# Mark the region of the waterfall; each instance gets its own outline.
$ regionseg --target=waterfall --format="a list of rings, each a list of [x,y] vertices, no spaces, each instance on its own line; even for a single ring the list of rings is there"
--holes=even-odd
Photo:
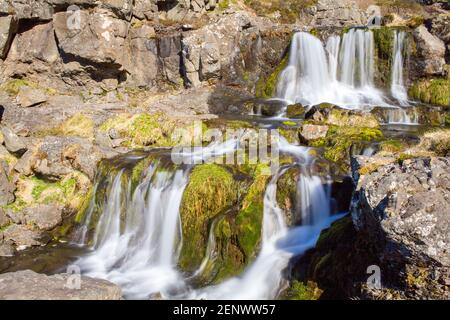
[[[322,230],[330,226],[332,222],[343,216],[341,215],[331,216],[330,203],[330,196],[319,177],[313,175],[308,171],[313,160],[309,154],[309,148],[291,145],[281,138],[279,151],[292,155],[297,159],[295,165],[302,167],[302,175],[297,184],[298,192],[301,196],[301,208],[303,217],[301,226],[288,228],[285,221],[285,214],[276,201],[277,189],[277,182],[288,169],[282,167],[272,178],[266,189],[264,197],[264,210],[261,251],[254,262],[247,268],[241,276],[229,279],[220,284],[192,291],[187,297],[193,299],[232,299],[236,300],[249,299],[272,299],[276,297],[284,281],[283,273],[292,257],[302,254],[315,245]]]
[[[217,285],[193,289],[188,285],[190,280],[201,274],[211,258],[208,254],[214,254],[215,238],[213,232],[209,234],[207,253],[197,271],[191,276],[184,274],[177,269],[178,258],[182,248],[182,228],[180,214],[182,197],[188,182],[192,166],[170,165],[163,165],[159,158],[153,159],[140,176],[137,186],[133,186],[129,171],[130,163],[122,164],[114,175],[102,177],[107,181],[98,181],[96,186],[106,192],[103,203],[101,197],[91,200],[91,208],[86,212],[81,241],[88,239],[88,229],[95,220],[97,209],[98,213],[98,221],[91,237],[90,252],[77,261],[83,273],[89,276],[106,279],[121,286],[126,298],[140,299],[159,298],[231,299],[271,299],[276,298],[285,281],[283,273],[292,257],[303,253],[314,246],[322,230],[340,216],[331,216],[330,207],[330,194],[320,178],[311,174],[315,157],[310,155],[310,148],[290,144],[281,136],[278,145],[279,151],[294,158],[294,163],[278,169],[265,189],[261,249],[256,259],[240,276],[231,278]],[[285,213],[277,203],[277,183],[290,167],[300,167],[302,174],[297,183],[298,193],[301,203],[302,226],[288,227],[285,221]],[[237,152],[236,138],[222,143],[213,143],[202,153],[198,150],[181,152],[179,155],[195,160],[200,157],[208,161],[212,155],[222,155]],[[212,229],[217,224],[215,219],[212,223]]]
[[[373,86],[374,71],[374,38],[371,31],[350,29],[343,37],[341,42],[341,36],[334,36],[329,38],[325,48],[320,40],[309,33],[301,32],[295,34],[291,44],[289,64],[280,74],[277,89],[277,98],[285,100],[288,104],[299,103],[306,105],[315,105],[325,102],[331,103],[344,108],[353,109],[361,108],[365,106],[387,106],[382,93]]]
[[[150,297],[154,294],[166,295],[171,289],[179,289],[183,282],[175,267],[177,262],[179,247],[181,240],[179,209],[184,189],[188,180],[188,171],[181,169],[170,170],[166,168],[158,168],[158,164],[153,164],[145,171],[145,177],[136,188],[132,196],[129,195],[131,186],[130,182],[124,185],[124,170],[120,171],[110,183],[108,197],[96,228],[92,248],[92,252],[78,261],[84,273],[89,276],[107,279],[121,286],[126,297],[142,299]]]
[[[419,116],[416,109],[412,107],[408,108],[403,108],[399,107],[397,108],[391,109],[387,109],[387,124],[398,124],[411,125],[415,125],[419,124]]]
[[[393,62],[391,76],[391,91],[392,97],[396,99],[402,106],[408,106],[408,99],[406,90],[404,86],[403,73],[403,53],[405,38],[405,32],[401,31],[395,31],[393,51]]]

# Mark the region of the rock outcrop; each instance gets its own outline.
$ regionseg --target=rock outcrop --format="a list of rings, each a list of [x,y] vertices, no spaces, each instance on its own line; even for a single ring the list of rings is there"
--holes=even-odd
[[[418,59],[415,59],[416,63],[416,66],[413,66],[418,70],[420,70],[419,73],[425,76],[440,75],[443,73],[443,68],[445,64],[445,55],[446,49],[443,41],[438,38],[429,32],[425,26],[421,25],[415,30],[413,34],[417,45],[417,51]]]
[[[352,159],[352,172],[356,187],[351,206],[351,216],[337,222],[329,229],[323,232],[316,247],[297,262],[297,274],[303,281],[314,280],[325,292],[324,297],[343,298],[357,297],[365,299],[448,299],[450,282],[449,230],[450,222],[450,158],[436,157],[405,160],[400,164],[394,159],[388,158],[383,161],[369,161],[368,157],[360,156]],[[370,265],[380,269],[381,286],[377,286],[370,282]],[[370,166],[370,170],[362,170]]]
[[[74,275],[66,274],[59,274],[50,276],[36,273],[30,270],[0,274],[0,299],[5,300],[120,300],[122,297],[121,289],[117,286],[107,281],[81,276],[78,280],[73,280]],[[76,287],[79,280],[80,286]]]

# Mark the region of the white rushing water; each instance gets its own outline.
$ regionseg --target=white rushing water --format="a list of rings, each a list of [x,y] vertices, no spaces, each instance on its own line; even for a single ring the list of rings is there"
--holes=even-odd
[[[301,203],[302,226],[287,227],[283,210],[278,205],[276,199],[278,179],[286,172],[287,168],[280,168],[273,176],[265,191],[261,250],[255,260],[240,276],[231,278],[218,285],[195,289],[190,288],[187,284],[188,278],[177,270],[177,263],[182,244],[182,233],[180,219],[180,207],[183,193],[188,181],[190,170],[177,167],[169,169],[160,167],[159,161],[154,161],[145,171],[133,194],[131,194],[131,180],[124,179],[124,169],[120,170],[110,181],[107,190],[107,196],[94,232],[91,252],[79,259],[78,263],[86,275],[109,280],[121,286],[126,297],[134,299],[163,298],[230,299],[270,299],[276,297],[284,281],[283,272],[292,257],[303,253],[315,245],[322,229],[328,227],[332,221],[340,216],[330,216],[330,196],[320,177],[310,174],[310,167],[315,159],[309,155],[310,148],[291,145],[282,138],[279,144],[280,152],[287,153],[294,157],[302,173],[297,185]],[[235,142],[226,142],[222,144],[213,144],[217,149],[212,153],[221,155],[233,151],[231,147]],[[91,225],[92,213],[88,211],[85,226]],[[202,265],[194,276],[199,275],[207,262],[207,256]],[[210,235],[208,245],[215,246],[214,236]]]
[[[78,263],[86,274],[90,276],[107,279],[121,286],[126,296],[139,299],[148,298],[155,294],[167,295],[170,290],[175,289],[179,290],[183,283],[182,279],[176,270],[176,264],[181,242],[181,229],[179,212],[182,196],[188,180],[188,174],[187,170],[164,171],[158,171],[156,166],[152,165],[147,169],[145,178],[137,187],[132,196],[122,194],[130,189],[122,185],[123,170],[116,175],[110,189],[105,206],[96,227],[92,249],[92,253],[80,259]],[[127,206],[124,211],[122,206]]]
[[[411,125],[415,125],[419,124],[419,116],[416,109],[412,107],[407,107],[403,108],[399,107],[400,108],[388,109],[387,112],[387,124],[396,124]]]
[[[278,179],[286,172],[286,168],[281,168],[272,178],[266,189],[264,197],[264,209],[261,251],[254,262],[240,276],[229,279],[218,285],[207,287],[193,291],[188,297],[199,299],[272,299],[276,297],[284,281],[283,272],[293,256],[301,255],[316,244],[322,230],[330,226],[332,222],[343,216],[341,215],[331,216],[330,203],[330,196],[320,177],[311,175],[308,170],[309,166],[313,160],[309,154],[310,148],[291,145],[282,138],[279,146],[281,151],[292,155],[297,158],[297,163],[302,169],[302,174],[297,185],[299,195],[300,194],[302,222],[302,226],[287,227],[285,220],[285,214],[276,201]]]
[[[374,42],[373,33],[369,30],[362,30],[350,29],[341,40],[340,36],[333,36],[328,39],[325,49],[321,41],[309,33],[301,32],[295,34],[292,41],[288,66],[281,72],[277,88],[277,98],[283,99],[288,103],[301,103],[305,105],[315,105],[325,102],[331,103],[344,108],[353,109],[363,108],[367,106],[388,106],[381,91],[375,88],[373,84],[374,74]]]
[[[396,99],[402,106],[408,106],[408,98],[406,89],[404,86],[404,79],[403,70],[404,64],[403,53],[406,33],[403,31],[395,31],[394,39],[393,54],[393,62],[391,76],[391,93],[392,97]]]

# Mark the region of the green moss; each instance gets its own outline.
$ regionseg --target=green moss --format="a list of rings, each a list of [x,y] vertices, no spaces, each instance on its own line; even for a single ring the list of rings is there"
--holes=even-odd
[[[392,55],[394,39],[394,33],[392,29],[387,27],[381,27],[377,29],[373,29],[374,40],[375,44],[376,58],[376,64],[378,68],[377,79],[380,83],[380,85],[387,87],[390,83],[391,73]]]
[[[199,266],[205,252],[208,233],[208,225],[211,219],[232,206],[237,200],[237,188],[232,175],[224,167],[214,164],[206,164],[195,167],[190,176],[190,179],[183,196],[180,214],[182,223],[183,235],[183,246],[180,258],[179,263],[183,270],[189,271],[193,271]]]
[[[256,96],[260,98],[272,98],[275,94],[279,76],[282,71],[286,68],[289,62],[289,56],[290,55],[286,54],[280,63],[270,75],[265,79],[262,78],[257,82],[255,90]]]
[[[242,203],[242,206],[236,218],[236,222],[238,230],[237,233],[237,239],[240,247],[244,252],[247,263],[254,258],[256,250],[261,238],[262,222],[264,206],[264,192],[267,184],[270,177],[264,174],[269,168],[260,164],[255,174],[255,178],[246,195]]]
[[[308,282],[306,285],[302,282],[296,280],[292,282],[292,283],[285,297],[290,300],[318,300],[322,294],[322,290],[320,290],[314,282]]]
[[[360,142],[380,141],[383,137],[383,133],[377,128],[354,127],[344,126],[340,127],[336,126],[330,126],[326,138],[319,139],[311,142],[310,145],[314,147],[321,147],[325,149],[324,157],[327,159],[334,162],[341,162],[344,160],[348,159],[351,146],[355,143]]]
[[[424,80],[416,82],[409,90],[409,95],[415,99],[420,100],[421,102],[444,106],[450,106],[450,78],[435,78],[437,79]]]

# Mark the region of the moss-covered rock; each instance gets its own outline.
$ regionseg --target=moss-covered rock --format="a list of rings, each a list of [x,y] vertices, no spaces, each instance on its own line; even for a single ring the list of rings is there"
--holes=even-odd
[[[249,263],[251,263],[257,254],[261,239],[262,224],[264,207],[264,194],[265,188],[270,176],[266,174],[268,167],[262,165],[252,166],[252,173],[248,172],[254,177],[249,184],[246,181],[244,190],[248,190],[240,203],[235,205],[232,209],[212,219],[210,225],[210,231],[214,237],[214,247],[208,248],[207,252],[208,258],[206,265],[202,273],[197,280],[203,285],[220,282],[227,278],[239,275]]]
[[[20,177],[17,182],[16,201],[9,206],[13,210],[18,211],[35,204],[49,204],[53,203],[62,204],[73,211],[77,211],[81,206],[85,197],[88,193],[91,186],[91,183],[88,177],[79,172],[75,172],[54,183],[35,176],[29,177]]]
[[[273,97],[276,93],[277,86],[280,73],[286,68],[289,62],[289,54],[286,54],[279,64],[275,69],[266,79],[262,78],[256,83],[255,93],[256,97],[263,98],[269,98]]]
[[[326,122],[328,124],[340,126],[347,126],[360,127],[375,128],[379,127],[379,122],[373,114],[366,112],[358,112],[340,109],[341,108],[333,108],[328,115]]]
[[[94,135],[94,129],[95,125],[93,120],[89,117],[83,114],[79,113],[67,119],[62,123],[56,127],[36,133],[37,136],[45,136],[49,135],[62,136],[75,136],[84,138],[93,139]]]
[[[435,78],[437,79],[423,80],[419,81],[413,84],[409,91],[409,95],[413,98],[425,103],[427,103],[444,106],[450,106],[450,78]]]
[[[364,237],[364,235],[359,235],[355,229],[352,220],[349,215],[337,221],[329,228],[322,232],[315,248],[309,251],[297,261],[293,269],[293,278],[304,283],[313,282],[321,291],[320,299],[343,299],[358,295],[360,295],[360,290],[356,284],[367,279],[366,269],[370,265],[378,263],[374,254],[375,248]],[[300,292],[311,292],[306,290],[300,290]]]
[[[255,256],[261,238],[262,224],[264,208],[264,195],[267,184],[270,178],[266,173],[269,168],[263,165],[259,165],[254,176],[254,180],[242,202],[241,208],[237,215],[236,222],[237,228],[237,239],[240,247],[245,255],[246,263],[249,263]]]
[[[376,73],[376,80],[380,86],[388,87],[391,82],[391,74],[392,56],[394,41],[394,33],[392,28],[386,27],[382,27],[373,30],[374,39],[376,56],[376,65],[378,69]]]
[[[323,291],[319,288],[316,283],[312,281],[308,281],[306,284],[300,281],[294,280],[289,288],[286,293],[284,298],[291,300],[318,300],[322,294]]]
[[[383,133],[377,128],[356,127],[342,126],[344,127],[330,126],[326,137],[310,142],[310,146],[324,148],[324,154],[325,158],[331,161],[339,163],[343,168],[348,168],[350,152],[351,147],[357,143],[365,143],[373,141],[379,141],[383,139]]]
[[[209,229],[208,229],[211,219],[229,209],[238,200],[238,190],[232,174],[224,167],[214,164],[205,164],[195,167],[190,176],[190,179],[183,196],[180,212],[183,232],[183,246],[179,261],[179,265],[183,270],[192,272],[198,268],[205,253]]]
[[[286,114],[288,118],[300,118],[304,117],[305,112],[306,108],[303,105],[299,104],[294,104],[292,105],[288,105],[287,107]]]
[[[283,209],[286,214],[286,218],[288,225],[297,225],[300,221],[299,217],[296,214],[298,206],[297,199],[297,183],[299,178],[300,172],[299,167],[294,167],[289,169],[278,179],[277,186],[277,192],[276,196],[278,205]]]

